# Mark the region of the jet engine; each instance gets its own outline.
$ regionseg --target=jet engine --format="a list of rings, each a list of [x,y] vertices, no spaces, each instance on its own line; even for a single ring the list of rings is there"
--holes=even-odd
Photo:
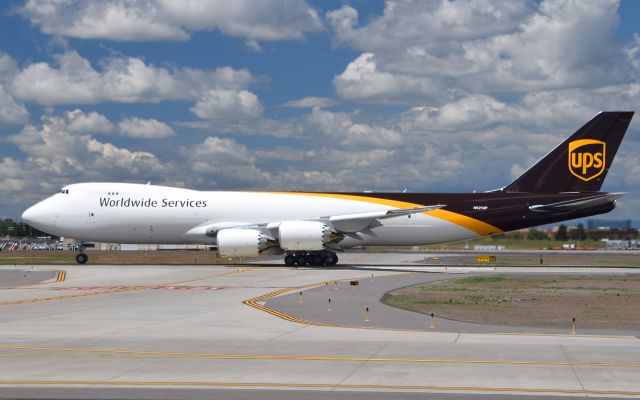
[[[275,239],[257,230],[251,229],[231,228],[218,231],[217,238],[218,251],[221,255],[233,257],[250,257],[257,256],[268,250],[277,246]]]
[[[292,251],[298,251],[302,250],[309,251],[321,250],[325,249],[327,243],[340,240],[344,237],[338,234],[330,227],[322,222],[312,221],[285,221],[280,223],[278,229],[280,246],[283,250]]]

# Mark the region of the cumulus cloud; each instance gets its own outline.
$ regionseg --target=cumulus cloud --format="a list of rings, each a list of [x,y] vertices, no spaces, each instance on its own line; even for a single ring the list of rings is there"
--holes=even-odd
[[[191,109],[192,112],[202,119],[217,120],[232,120],[257,117],[262,114],[263,108],[256,95],[246,90],[237,91],[227,90],[210,90],[202,94],[202,95]]]
[[[118,130],[121,135],[133,138],[150,139],[164,138],[176,135],[175,131],[168,125],[155,119],[143,119],[136,117],[130,117],[124,119],[118,123]]]
[[[1,51],[0,52],[0,81],[5,83],[13,77],[18,70],[16,62],[11,56]]]
[[[246,119],[254,119],[262,115],[263,107],[257,96],[246,88],[255,80],[249,70],[221,67],[211,70],[171,67],[160,67],[147,63],[143,59],[134,57],[114,56],[102,60],[97,68],[88,60],[72,50],[54,56],[55,63],[37,62],[20,69],[15,66],[15,62],[10,58],[0,56],[0,104],[5,105],[0,111],[0,124],[24,122],[29,115],[20,100],[50,106],[69,104],[94,104],[104,102],[139,103],[153,103],[175,100],[194,101],[190,110],[199,118],[220,123],[244,123]],[[123,122],[120,130],[126,137],[166,137],[175,134],[171,128],[154,120],[134,120]],[[79,125],[91,123],[102,124],[102,127],[93,126],[94,133],[105,133],[111,130],[105,121],[86,121],[91,118],[97,119],[98,115],[86,115],[82,121],[77,121]],[[6,83],[8,90],[3,87],[3,76]]]
[[[0,193],[5,193],[10,203],[4,206],[21,208],[26,204],[33,203],[46,195],[57,192],[62,185],[84,181],[102,181],[106,180],[123,181],[130,180],[134,177],[157,181],[164,179],[168,166],[151,153],[143,151],[134,151],[97,140],[91,134],[72,132],[68,128],[69,124],[73,124],[73,117],[54,115],[44,115],[41,125],[26,125],[18,134],[8,137],[7,141],[17,146],[21,154],[4,158],[0,164]],[[79,117],[77,112],[71,112],[75,117]]]
[[[305,33],[319,30],[322,26],[321,20],[316,11],[303,0],[236,0],[232,2],[220,0],[208,0],[177,2],[168,0],[148,1],[113,0],[96,2],[65,0],[29,0],[21,10],[22,15],[45,33],[84,39],[105,39],[123,41],[175,40],[180,41],[189,39],[192,32],[216,29],[228,35],[254,40],[275,40],[298,39],[304,37]]]
[[[27,121],[29,114],[24,104],[17,101],[9,92],[5,90],[4,85],[0,82],[0,126],[5,125],[19,124]]]
[[[198,184],[203,185],[229,187],[268,187],[269,175],[255,166],[256,158],[247,147],[231,139],[211,136],[195,146],[181,148],[181,153],[188,161],[190,170],[197,173],[196,180]]]
[[[370,53],[363,53],[346,67],[344,72],[334,77],[333,83],[339,96],[351,100],[369,101],[373,100],[381,102],[410,98],[421,97],[431,98],[437,95],[447,95],[443,87],[437,80],[426,76],[421,78],[400,74],[394,74],[380,70],[374,54]]]
[[[106,175],[114,179],[121,178],[130,174],[149,174],[155,176],[166,169],[153,154],[146,152],[136,152],[98,141],[88,134],[79,135],[70,132],[67,125],[68,121],[63,117],[52,115],[43,116],[41,126],[28,125],[19,133],[9,137],[9,141],[17,145],[22,152],[27,156],[25,162],[31,164],[29,170],[40,169],[44,168],[60,178],[64,177],[76,179],[80,177],[99,179]]]
[[[105,116],[94,111],[87,113],[84,112],[79,109],[74,109],[76,110],[66,112],[65,117],[67,121],[66,128],[70,133],[91,134],[105,134],[110,133],[113,129],[113,125]]]
[[[363,51],[334,81],[338,95],[349,100],[381,102],[391,101],[412,103],[419,99],[442,104],[472,93],[521,93],[536,91],[587,88],[618,84],[637,74],[637,52],[620,42],[616,35],[617,20],[617,0],[569,2],[547,0],[537,3],[526,1],[489,2],[482,0],[469,0],[453,2],[430,1],[387,2],[383,14],[362,26],[358,26],[358,12],[349,5],[327,13],[326,18],[334,32],[336,42]]]
[[[97,126],[105,126],[94,122],[103,121],[103,116],[94,112],[88,113],[78,110],[60,114],[44,114],[40,124],[27,124],[20,132],[4,139],[17,147],[20,153],[0,159],[0,191],[8,201],[0,207],[0,212],[6,213],[12,209],[21,209],[26,204],[30,204],[58,191],[60,187],[70,183],[92,181],[152,182],[160,184],[208,189],[234,187],[268,187],[271,176],[257,167],[255,154],[245,146],[227,138],[209,137],[200,143],[178,147],[175,161],[166,160],[149,151],[136,151],[97,139],[88,131],[94,131]],[[150,121],[137,118],[129,118],[122,121],[114,130],[130,123],[144,125]],[[185,164],[194,173],[185,175]],[[81,121],[93,121],[82,126]]]
[[[325,140],[329,139],[333,143],[352,148],[369,148],[381,147],[394,148],[403,144],[403,138],[401,134],[387,127],[354,122],[352,118],[349,114],[340,112],[332,112],[318,108],[314,108],[308,116],[301,129],[307,131],[309,135],[316,133]]]
[[[145,63],[141,58],[113,56],[102,61],[100,69],[95,69],[88,60],[74,51],[68,51],[54,56],[55,66],[42,62],[33,63],[14,73],[12,81],[12,92],[22,100],[35,102],[45,105],[78,104],[90,104],[107,101],[130,103],[146,102],[151,103],[169,100],[181,100],[197,98],[204,89],[211,88],[219,88],[233,90],[246,86],[253,78],[247,70],[236,70],[229,67],[222,67],[210,71],[187,68],[178,68],[170,69]]]
[[[431,41],[468,40],[478,39],[513,31],[526,16],[531,6],[527,0],[505,0],[497,1],[475,0],[465,0],[452,2],[415,0],[400,2],[386,1],[382,16],[371,20],[366,26],[357,27],[358,13],[352,6],[345,5],[338,9],[327,13],[326,18],[337,34],[337,39],[361,49],[374,47],[378,49],[392,47],[402,40],[406,42],[402,47],[406,49],[417,43],[427,43]]]
[[[0,51],[0,126],[24,123],[28,118],[29,114],[24,104],[15,98],[15,96],[9,91],[7,86],[10,86],[11,80],[17,70],[16,61],[10,56]]]
[[[336,102],[332,99],[324,97],[306,97],[301,99],[293,100],[286,102],[282,105],[283,107],[298,108],[314,108],[316,107],[325,108],[333,106]]]
[[[245,42],[245,46],[252,51],[256,53],[261,53],[265,51],[258,41],[254,40],[248,40],[246,41]]]
[[[175,131],[167,124],[152,118],[150,119],[145,119],[137,117],[127,117],[118,122],[116,126],[105,116],[94,111],[89,112],[85,112],[79,109],[65,112],[61,117],[53,115],[45,117],[44,127],[49,127],[55,124],[59,131],[77,135],[84,135],[107,134],[117,131],[120,135],[132,138],[149,139],[157,139],[175,136]]]

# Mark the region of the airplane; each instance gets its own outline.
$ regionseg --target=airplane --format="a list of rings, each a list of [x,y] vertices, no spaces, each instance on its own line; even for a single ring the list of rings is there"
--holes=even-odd
[[[78,239],[82,242],[75,260],[81,265],[89,260],[84,251],[93,242],[168,244],[215,244],[220,255],[231,257],[247,257],[282,254],[286,265],[335,265],[338,261],[338,253],[355,246],[415,246],[459,241],[609,212],[624,193],[599,192],[634,112],[601,112],[510,184],[500,189],[477,193],[312,192],[201,191],[144,184],[118,183],[77,183],[63,187],[60,192],[23,211],[22,221],[50,234]]]

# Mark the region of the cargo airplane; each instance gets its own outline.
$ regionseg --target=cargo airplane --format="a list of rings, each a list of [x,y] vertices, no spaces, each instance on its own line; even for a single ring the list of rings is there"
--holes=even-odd
[[[624,135],[633,116],[633,112],[601,112],[510,184],[499,189],[481,193],[368,193],[213,191],[200,191],[151,185],[122,183],[82,183],[66,185],[59,192],[24,211],[22,221],[50,234],[79,239],[83,243],[76,257],[77,263],[84,264],[89,259],[83,250],[90,242],[190,244],[214,244],[221,255],[235,257],[284,254],[285,265],[336,265],[338,258],[337,253],[355,246],[415,246],[457,241],[609,212],[623,193],[600,192],[601,187]]]

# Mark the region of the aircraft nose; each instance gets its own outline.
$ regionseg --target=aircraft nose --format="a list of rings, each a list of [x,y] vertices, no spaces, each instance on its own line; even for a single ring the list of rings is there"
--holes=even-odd
[[[34,208],[36,206],[32,206],[23,212],[21,218],[22,221],[27,223],[30,224],[33,222],[34,217],[35,213]]]
[[[22,221],[28,223],[28,224],[37,228],[46,224],[47,218],[47,214],[41,202],[32,206],[26,210],[22,214]]]

